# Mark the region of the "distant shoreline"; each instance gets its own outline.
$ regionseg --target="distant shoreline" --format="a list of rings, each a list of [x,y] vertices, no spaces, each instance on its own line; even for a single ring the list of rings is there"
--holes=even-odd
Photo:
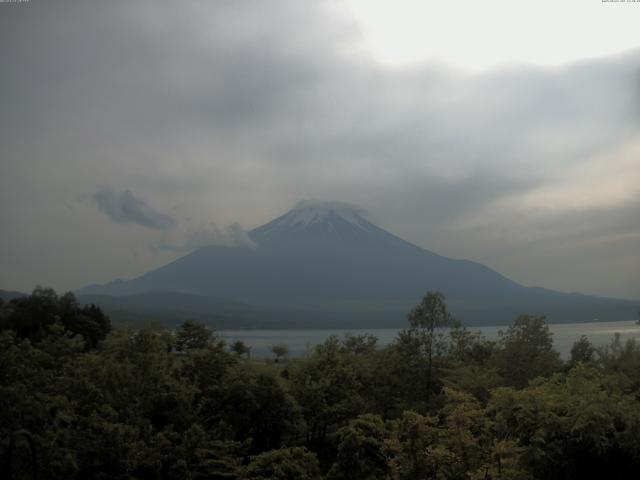
[[[389,328],[362,328],[320,329],[234,329],[216,330],[220,337],[226,341],[241,340],[248,346],[252,348],[252,358],[272,358],[271,346],[278,344],[286,345],[289,349],[289,357],[298,358],[305,356],[311,348],[322,343],[332,335],[342,337],[346,334],[359,335],[369,334],[375,336],[378,340],[378,346],[384,346],[390,344],[404,327]],[[602,322],[564,323],[547,324],[553,336],[554,347],[563,358],[567,358],[573,343],[579,339],[581,335],[586,335],[596,347],[610,343],[616,333],[620,333],[620,337],[623,342],[631,338],[640,338],[640,325],[635,324],[635,320]],[[506,325],[479,326],[468,327],[469,331],[475,332],[479,331],[489,340],[498,340],[500,330],[504,331],[510,326]]]

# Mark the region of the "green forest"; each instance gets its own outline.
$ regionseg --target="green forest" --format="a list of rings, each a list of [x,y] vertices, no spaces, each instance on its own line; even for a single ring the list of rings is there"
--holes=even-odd
[[[300,359],[288,359],[286,348],[275,348],[273,359],[250,358],[249,349],[240,342],[226,344],[206,325],[186,320],[175,331],[151,324],[137,328],[113,328],[108,317],[96,306],[80,305],[72,293],[59,295],[51,289],[37,288],[30,296],[0,302],[0,457],[5,478],[78,479],[258,479],[349,480],[634,478],[640,470],[640,345],[633,340],[622,343],[616,335],[607,346],[595,348],[585,336],[576,340],[569,359],[563,361],[553,348],[551,335],[542,317],[522,314],[492,342],[458,324],[449,314],[443,295],[430,291],[408,314],[408,324],[392,344],[381,348],[373,336],[332,337]]]

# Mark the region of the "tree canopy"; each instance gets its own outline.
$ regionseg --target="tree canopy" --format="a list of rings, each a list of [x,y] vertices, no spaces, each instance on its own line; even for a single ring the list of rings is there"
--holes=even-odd
[[[293,358],[284,363],[244,356],[245,350],[220,340],[207,326],[187,320],[174,331],[150,326],[135,329],[111,328],[107,317],[96,307],[79,305],[73,296],[39,288],[31,296],[0,303],[0,459],[5,463],[10,453],[15,476],[22,478],[32,469],[25,441],[10,445],[17,432],[27,432],[37,453],[40,478],[71,479],[330,479],[500,479],[633,478],[640,469],[640,344],[614,337],[609,345],[596,348],[585,338],[578,339],[566,363],[553,349],[552,337],[542,317],[522,315],[494,342],[453,323],[441,295],[430,292],[409,316],[410,325],[391,345],[380,347],[372,335],[331,337],[304,358]]]

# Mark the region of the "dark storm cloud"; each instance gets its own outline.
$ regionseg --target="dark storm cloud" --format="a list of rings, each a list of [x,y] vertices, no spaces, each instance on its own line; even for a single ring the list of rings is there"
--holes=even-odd
[[[379,66],[359,44],[362,37],[340,2],[263,1],[259,2],[31,1],[17,8],[4,8],[0,20],[0,54],[4,68],[0,80],[0,141],[3,148],[0,219],[8,228],[0,251],[42,251],[24,240],[46,231],[74,256],[78,251],[67,237],[77,223],[96,233],[102,227],[91,211],[72,205],[68,198],[109,185],[128,185],[134,193],[153,199],[154,208],[138,206],[132,215],[112,191],[114,216],[164,230],[176,220],[178,238],[167,239],[154,255],[217,241],[226,236],[207,225],[240,221],[249,228],[267,221],[305,197],[334,198],[364,206],[375,220],[416,242],[451,255],[481,259],[493,248],[511,248],[516,239],[539,238],[540,229],[559,241],[572,235],[574,222],[584,226],[588,236],[591,216],[566,209],[567,222],[522,208],[496,215],[494,205],[508,205],[514,197],[534,192],[561,178],[572,179],[583,164],[601,156],[618,168],[612,151],[637,140],[640,125],[639,78],[640,52],[591,60],[553,69],[514,65],[477,74],[455,71],[432,64],[392,70]],[[106,277],[138,273],[169,259],[138,252],[135,260],[121,258],[128,245],[158,245],[157,232],[129,228],[126,234],[105,231],[77,239],[95,246],[108,261],[91,264]],[[53,264],[48,270],[76,285],[99,280],[57,270]],[[469,227],[466,235],[459,235],[458,223],[477,216],[492,228]],[[2,259],[2,270],[17,275],[23,270],[8,256]],[[607,206],[610,219],[629,208],[625,202]],[[524,242],[518,253],[525,259],[531,249]],[[494,231],[506,231],[510,234],[496,239]],[[521,267],[504,273],[527,274]],[[629,272],[617,285],[628,284]],[[550,272],[559,263],[548,261]]]
[[[174,226],[176,222],[170,215],[160,212],[151,207],[143,200],[134,196],[132,192],[128,190],[118,192],[111,189],[102,189],[94,194],[93,197],[100,211],[107,215],[110,219],[116,223],[132,223],[147,227],[161,230],[170,228]]]

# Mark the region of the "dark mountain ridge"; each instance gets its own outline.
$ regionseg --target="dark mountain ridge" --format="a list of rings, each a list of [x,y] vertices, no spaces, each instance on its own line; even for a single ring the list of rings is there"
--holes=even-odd
[[[211,297],[244,304],[281,309],[284,316],[293,309],[313,318],[322,317],[331,324],[342,321],[363,326],[369,321],[374,323],[403,324],[407,312],[427,290],[440,290],[445,294],[453,312],[467,324],[508,323],[520,312],[547,314],[552,321],[624,320],[634,318],[639,303],[577,294],[569,294],[533,287],[525,287],[481,264],[467,260],[453,260],[416,246],[370,223],[353,207],[333,202],[312,202],[306,201],[272,221],[249,232],[253,244],[239,247],[209,246],[199,248],[179,259],[130,281],[119,281],[103,286],[93,286],[80,290],[79,294],[127,295],[161,291]]]

